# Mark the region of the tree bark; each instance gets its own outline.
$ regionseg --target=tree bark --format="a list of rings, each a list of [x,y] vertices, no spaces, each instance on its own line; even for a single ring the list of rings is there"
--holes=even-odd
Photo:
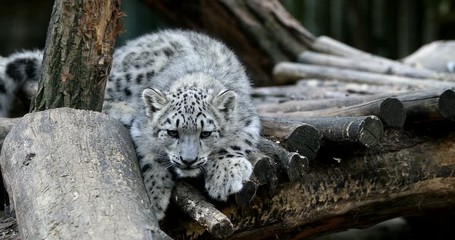
[[[37,94],[32,111],[38,111],[52,108],[63,107],[101,111],[104,97],[105,84],[111,67],[113,48],[117,36],[121,29],[120,20],[122,14],[120,10],[120,0],[109,0],[105,1],[97,0],[61,0],[55,1],[48,32],[42,67],[42,72]]]
[[[126,128],[117,121],[99,113],[61,108],[26,115],[13,128],[4,141],[0,160],[3,179],[10,198],[10,203],[16,214],[21,239],[148,239],[152,237],[167,238],[158,228],[158,224],[150,210],[150,203],[143,184],[131,139]]]

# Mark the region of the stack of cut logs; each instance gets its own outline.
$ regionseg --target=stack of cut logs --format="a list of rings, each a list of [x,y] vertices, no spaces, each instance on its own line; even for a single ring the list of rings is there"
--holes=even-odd
[[[454,130],[455,108],[454,75],[415,67],[359,51],[327,37],[321,37],[316,40],[312,51],[305,51],[298,57],[298,63],[284,62],[275,66],[274,75],[277,83],[291,85],[276,87],[263,87],[254,89],[253,96],[261,116],[262,134],[258,152],[250,156],[254,169],[253,177],[237,195],[227,204],[216,203],[217,208],[191,186],[184,183],[178,184],[173,201],[191,217],[182,221],[180,226],[163,224],[171,236],[180,239],[203,239],[210,236],[238,239],[255,238],[268,238],[282,234],[298,238],[310,236],[324,231],[353,226],[354,220],[363,225],[399,215],[403,209],[412,208],[424,195],[431,204],[440,204],[435,208],[444,208],[455,202],[455,191],[444,192],[445,196],[451,196],[449,203],[443,203],[448,199],[428,198],[427,192],[439,192],[430,186],[417,192],[410,191],[416,183],[425,184],[436,179],[438,173],[427,166],[442,160],[437,158],[428,160],[428,156],[438,151],[449,158],[455,158],[454,147],[441,149],[439,144],[455,144],[455,137],[450,132]],[[396,199],[399,194],[417,195],[416,200],[398,204],[387,212],[367,209],[372,206],[385,206]],[[403,156],[410,151],[430,151],[422,157],[427,161],[416,169],[400,170],[403,166],[411,165],[420,158],[411,154]],[[415,133],[423,126],[435,131],[449,132],[449,136],[435,140],[422,133]],[[430,127],[435,123],[443,127],[435,129]],[[352,211],[364,217],[352,216]],[[314,228],[304,227],[311,222]],[[413,170],[421,173],[413,176]],[[191,224],[195,220],[199,225]],[[401,173],[388,174],[393,171]]]

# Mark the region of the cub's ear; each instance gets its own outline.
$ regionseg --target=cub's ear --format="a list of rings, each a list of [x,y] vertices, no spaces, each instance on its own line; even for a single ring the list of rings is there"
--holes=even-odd
[[[156,89],[150,89],[148,88],[143,91],[142,95],[142,99],[146,107],[146,115],[150,117],[157,111],[161,109],[167,102],[167,100],[164,94],[160,91]]]
[[[217,108],[224,116],[224,118],[228,121],[235,107],[235,103],[237,96],[235,92],[231,90],[224,90],[226,91],[222,91],[216,96],[215,96],[212,102],[213,106]]]

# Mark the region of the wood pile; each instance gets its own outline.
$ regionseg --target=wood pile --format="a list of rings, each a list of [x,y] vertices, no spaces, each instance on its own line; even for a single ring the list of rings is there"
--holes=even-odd
[[[300,239],[324,232],[356,227],[364,227],[376,222],[398,216],[420,215],[430,211],[452,208],[455,201],[455,179],[452,174],[455,169],[455,108],[454,75],[415,67],[358,51],[326,37],[321,37],[314,44],[314,51],[305,51],[299,57],[299,63],[284,62],[277,64],[274,70],[275,79],[281,83],[295,83],[287,86],[256,88],[253,94],[261,117],[263,137],[259,145],[260,152],[250,156],[254,166],[253,177],[243,190],[227,203],[211,203],[191,186],[182,183],[177,189],[173,202],[190,217],[181,219],[175,224],[175,218],[169,218],[162,223],[165,230],[175,239],[206,239],[212,237],[236,239],[265,239],[283,236]],[[171,216],[181,216],[172,211]],[[191,199],[197,199],[196,205]]]

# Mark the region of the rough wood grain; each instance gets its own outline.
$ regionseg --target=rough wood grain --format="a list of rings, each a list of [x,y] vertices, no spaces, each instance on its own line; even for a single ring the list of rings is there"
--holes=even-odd
[[[285,149],[277,143],[262,137],[258,145],[258,149],[263,153],[273,159],[276,163],[276,173],[279,179],[285,179],[292,182],[300,180],[305,173],[308,168],[309,164],[308,158],[296,152],[290,152]]]
[[[384,124],[384,125],[392,127],[402,127],[406,119],[406,112],[402,103],[396,98],[386,98],[370,101],[365,103],[344,107],[335,107],[311,111],[305,111],[282,113],[262,112],[260,115],[277,118],[288,118],[298,120],[313,117],[342,117],[365,116],[374,115],[379,117]]]
[[[150,205],[139,170],[132,142],[128,132],[119,122],[103,114],[66,108],[61,108],[26,115],[13,128],[4,141],[0,161],[3,179],[10,198],[10,202],[15,211],[21,239],[149,239],[153,237],[166,238],[159,229],[150,209]]]
[[[261,120],[261,135],[276,142],[277,142],[289,151],[293,152],[297,152],[302,155],[311,160],[315,158],[321,144],[321,136],[317,129],[312,126],[308,124],[296,122],[290,122],[285,120],[281,120],[277,118],[270,118],[262,117]]]
[[[383,129],[383,125],[379,118],[375,116],[364,116],[362,117],[338,117],[316,118],[312,118],[300,119],[298,122],[309,124],[316,128],[321,134],[323,140],[338,143],[358,143],[366,147],[370,147],[378,145],[383,136],[384,131]]]
[[[179,182],[176,186],[173,193],[172,200],[187,214],[198,223],[212,235],[217,238],[225,238],[230,236],[234,231],[233,226],[229,219],[225,215],[215,208],[213,204],[209,203],[207,199],[203,196],[194,188],[190,185],[184,182]]]
[[[116,38],[121,28],[120,19],[122,15],[120,8],[120,0],[83,0],[79,1],[65,0],[55,1],[48,30],[39,86],[32,110],[37,111],[60,107],[69,107],[81,109],[101,111],[104,97],[104,90],[111,66],[113,49]]]

